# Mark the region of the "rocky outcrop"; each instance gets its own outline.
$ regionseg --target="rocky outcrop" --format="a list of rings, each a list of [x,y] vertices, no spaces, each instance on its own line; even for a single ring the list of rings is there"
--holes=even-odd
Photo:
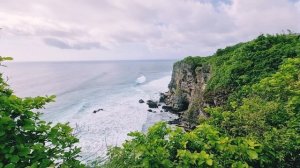
[[[103,111],[103,109],[99,108],[101,109],[94,110],[93,113],[96,113],[100,111]]]
[[[164,93],[160,93],[159,103],[160,102],[161,103],[165,102],[165,101],[167,97]]]
[[[210,78],[211,74],[211,68],[208,64],[204,64],[200,66],[196,66],[192,64],[186,63],[183,60],[174,64],[173,68],[172,77],[168,87],[169,87],[169,91],[163,95],[166,96],[162,98],[166,104],[167,109],[178,113],[183,112],[180,117],[181,123],[189,127],[193,127],[197,123],[197,119],[199,115],[207,116],[203,111],[203,108],[209,105],[205,103],[205,90],[207,83]]]
[[[152,100],[148,100],[147,103],[148,107],[151,108],[158,108],[158,102]]]

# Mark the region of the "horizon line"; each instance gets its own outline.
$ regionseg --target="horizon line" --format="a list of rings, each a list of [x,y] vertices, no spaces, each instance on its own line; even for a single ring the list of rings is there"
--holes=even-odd
[[[177,61],[182,59],[129,59],[127,60],[123,59],[119,59],[117,60],[48,60],[34,61],[30,60],[32,61],[21,61],[15,60],[9,61],[5,61],[5,63],[47,63],[54,62],[52,63],[57,62],[114,62],[131,61]]]

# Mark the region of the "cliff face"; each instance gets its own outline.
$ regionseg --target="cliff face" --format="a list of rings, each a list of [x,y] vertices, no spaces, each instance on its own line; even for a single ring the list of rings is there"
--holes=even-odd
[[[181,124],[189,127],[193,127],[193,123],[195,123],[199,115],[207,116],[203,112],[203,108],[207,106],[204,94],[207,83],[210,78],[211,74],[211,69],[209,65],[205,65],[196,67],[191,64],[186,63],[181,61],[174,64],[173,68],[172,77],[168,87],[169,87],[169,91],[166,94],[167,98],[165,99],[165,103],[172,108],[173,111],[179,113],[181,120]]]

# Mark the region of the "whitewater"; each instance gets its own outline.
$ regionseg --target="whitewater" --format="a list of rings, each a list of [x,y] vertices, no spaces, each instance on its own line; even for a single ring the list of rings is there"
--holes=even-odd
[[[105,158],[108,147],[113,146],[119,146],[128,138],[127,134],[132,131],[141,131],[145,132],[150,126],[159,121],[167,121],[172,120],[177,117],[167,112],[161,112],[161,109],[155,109],[155,113],[148,112],[148,106],[144,103],[139,103],[139,99],[148,100],[159,100],[159,92],[164,92],[168,90],[167,86],[170,81],[173,61],[110,61],[106,62],[71,62],[49,63],[9,63],[7,68],[1,68],[1,71],[9,78],[8,82],[15,91],[18,96],[57,95],[56,102],[48,104],[43,111],[42,119],[55,123],[59,122],[68,123],[74,128],[74,134],[78,137],[80,141],[78,145],[81,149],[81,160],[85,162],[91,161],[98,157]]]

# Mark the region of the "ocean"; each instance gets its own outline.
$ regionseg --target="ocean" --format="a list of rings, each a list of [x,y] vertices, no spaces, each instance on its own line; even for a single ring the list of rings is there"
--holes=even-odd
[[[146,111],[149,109],[145,103],[139,103],[140,98],[146,101],[150,99],[158,100],[160,92],[164,92],[168,90],[167,86],[170,81],[171,77],[172,66],[175,61],[91,61],[89,62],[48,62],[6,63],[7,67],[1,67],[0,69],[8,79],[8,82],[18,96],[22,97],[50,95],[56,95],[56,101],[47,105],[45,109],[39,110],[43,113],[41,118],[54,123],[61,122],[65,123],[68,122],[74,129],[74,134],[78,137],[80,141],[78,145],[82,148],[81,157],[82,161],[87,162],[98,157],[104,158],[109,146],[119,146],[128,138],[127,133],[134,131],[146,131],[148,127],[159,121],[168,121],[177,117],[167,112],[160,112],[160,108],[153,113]],[[99,109],[103,109],[96,113],[92,112]]]

